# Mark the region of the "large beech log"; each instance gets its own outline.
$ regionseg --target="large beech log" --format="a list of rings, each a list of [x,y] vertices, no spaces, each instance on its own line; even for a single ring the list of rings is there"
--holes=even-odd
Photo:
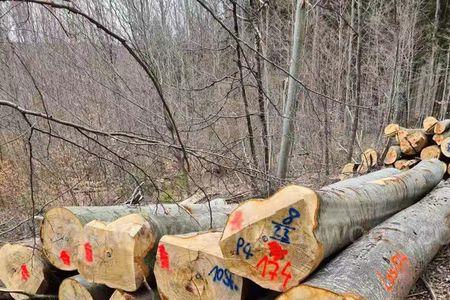
[[[79,254],[78,269],[81,275],[89,281],[104,284],[110,287],[127,291],[136,291],[141,285],[144,279],[151,275],[156,254],[156,246],[159,240],[163,235],[188,233],[189,232],[223,228],[228,216],[236,206],[228,205],[215,205],[211,203],[212,220],[208,205],[204,204],[191,207],[191,212],[181,209],[168,215],[154,214],[147,210],[143,210],[138,214],[132,214],[118,219],[108,224],[100,221],[93,221],[85,225],[79,247]]]
[[[143,286],[140,289],[134,292],[128,292],[120,290],[115,290],[115,292],[114,292],[109,300],[156,300],[160,299],[158,293],[156,293],[152,290],[147,287]]]
[[[436,118],[432,116],[427,116],[423,121],[423,127],[425,134],[434,134],[435,128],[435,127],[439,122]]]
[[[24,244],[5,244],[0,249],[0,279],[8,290],[17,291],[22,291],[29,294],[43,294],[56,292],[56,288],[59,282],[56,275],[56,270],[47,263],[38,245],[34,248],[28,241]],[[29,297],[25,295],[11,292],[11,296],[15,299],[28,299]]]
[[[153,212],[156,214],[177,214],[180,208],[174,204],[165,204],[164,206],[160,205],[151,205],[139,207],[121,206],[95,207],[59,207],[51,209],[45,214],[41,229],[41,238],[43,250],[50,263],[59,269],[69,271],[77,270],[79,241],[83,226],[91,221],[96,220],[107,222],[113,221],[128,214],[144,212],[146,214]],[[205,204],[195,204],[188,206],[182,206],[188,210],[196,210],[200,207],[205,207]],[[224,200],[213,200],[211,205],[224,205]]]
[[[58,299],[63,300],[108,300],[112,294],[113,290],[107,286],[91,283],[82,278],[80,275],[77,275],[66,279],[61,283],[58,294]]]
[[[322,268],[305,282],[281,295],[278,300],[361,299],[369,300],[390,299],[402,299],[406,297],[423,270],[436,254],[441,247],[450,241],[450,183],[443,182],[418,203],[400,212],[373,229],[365,236],[350,246]]]
[[[394,163],[401,158],[402,155],[401,150],[399,146],[390,146],[386,154],[384,161],[384,163],[389,165]]]
[[[450,129],[450,120],[448,119],[438,122],[434,128],[434,133],[437,134],[441,134]]]
[[[275,290],[282,291],[297,285],[317,267],[322,260],[346,246],[353,240],[361,235],[363,231],[371,228],[395,213],[409,206],[417,201],[437,185],[446,171],[446,165],[437,159],[422,162],[413,169],[388,177],[347,187],[325,188],[316,192],[300,186],[286,186],[265,201],[249,201],[239,206],[230,216],[224,229],[220,244],[228,268],[234,273],[248,278],[263,287]]]
[[[223,257],[219,246],[219,242],[221,237],[221,232],[209,232],[205,233],[194,233],[174,236],[166,235],[160,241],[154,271],[158,286],[158,290],[162,299],[197,299],[212,300],[216,299],[221,300],[240,300],[242,296],[243,281],[241,277],[232,273],[225,267]]]
[[[421,160],[438,159],[439,159],[441,155],[441,151],[439,146],[437,145],[430,145],[432,146],[425,147],[421,152],[420,156]]]
[[[356,177],[351,179],[339,181],[332,184],[326,186],[321,189],[324,190],[329,190],[337,188],[342,188],[357,187],[361,185],[363,183],[378,179],[384,178],[385,177],[389,177],[396,174],[398,174],[401,172],[397,169],[393,168],[387,168],[380,170]]]

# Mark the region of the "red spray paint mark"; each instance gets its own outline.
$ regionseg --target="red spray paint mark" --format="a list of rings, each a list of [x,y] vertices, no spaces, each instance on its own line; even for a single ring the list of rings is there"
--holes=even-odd
[[[64,265],[70,265],[70,256],[68,252],[64,250],[63,249],[60,253],[60,258]]]
[[[29,279],[30,275],[26,264],[22,264],[21,267],[21,278],[23,281],[27,281]]]
[[[93,262],[93,256],[92,247],[90,243],[88,242],[87,241],[84,245],[85,253],[85,257],[86,261],[90,263]]]
[[[268,243],[268,244],[270,252],[270,255],[273,259],[275,261],[282,259],[288,254],[288,250],[283,249],[278,242],[274,241],[272,241]]]
[[[290,272],[286,273],[286,271],[291,265],[291,261],[287,262],[285,266],[281,272],[281,275],[285,277],[282,288],[284,291],[286,288],[286,286],[288,282],[292,277],[292,274]]]
[[[162,269],[169,269],[169,257],[167,252],[164,246],[165,245],[159,245],[158,250],[159,248],[160,260],[160,264]]]
[[[376,275],[380,281],[387,292],[391,293],[397,281],[399,274],[408,270],[408,267],[412,267],[408,257],[402,252],[399,251],[393,255],[390,259],[390,267],[387,271],[384,277],[380,272],[376,272]]]
[[[233,230],[240,230],[242,226],[243,219],[243,215],[241,211],[237,211],[234,215],[233,219],[230,222],[232,231]]]

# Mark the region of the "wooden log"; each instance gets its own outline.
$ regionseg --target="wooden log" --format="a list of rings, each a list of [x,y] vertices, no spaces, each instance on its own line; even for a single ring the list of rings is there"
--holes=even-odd
[[[45,255],[50,263],[59,269],[67,271],[72,271],[77,270],[79,241],[83,226],[91,221],[96,220],[107,222],[113,221],[128,214],[139,213],[143,212],[145,214],[152,212],[156,214],[177,214],[180,207],[172,203],[163,205],[151,205],[140,207],[121,206],[95,207],[59,207],[50,209],[45,215],[40,231],[43,250]],[[196,204],[184,206],[188,211],[202,209],[204,210],[206,204]],[[213,206],[224,205],[224,200],[212,201]]]
[[[432,146],[425,147],[421,152],[420,156],[421,160],[438,159],[439,159],[441,155],[441,151],[439,146],[437,145],[430,145]]]
[[[439,122],[436,118],[432,116],[427,116],[423,121],[423,127],[425,134],[431,135],[434,134],[435,128],[435,127]]]
[[[159,300],[160,298],[158,294],[152,290],[147,287],[143,286],[137,291],[135,292],[128,292],[120,290],[115,290],[110,299],[111,300]]]
[[[442,154],[446,157],[450,157],[450,137],[448,137],[444,139],[441,144],[440,147]]]
[[[349,188],[358,187],[362,184],[367,182],[392,176],[401,172],[397,169],[393,168],[386,168],[381,170],[380,170],[363,175],[350,179],[339,181],[321,188],[321,190],[329,190],[343,188]]]
[[[107,286],[91,283],[82,278],[80,275],[77,275],[66,279],[61,283],[58,294],[58,299],[63,300],[108,300],[112,294],[113,290]]]
[[[450,120],[448,119],[441,121],[437,123],[434,129],[434,133],[437,134],[441,134],[450,129]]]
[[[377,152],[374,149],[370,148],[366,150],[361,154],[361,163],[357,170],[358,174],[366,174],[372,167],[376,166],[376,165],[378,161],[378,156]]]
[[[399,146],[390,146],[388,150],[385,157],[384,162],[386,164],[393,164],[398,160],[400,159],[402,154]]]
[[[389,124],[385,127],[384,132],[385,136],[391,138],[397,136],[399,130],[404,129],[397,124]]]
[[[197,299],[212,300],[216,299],[227,300],[240,300],[242,296],[243,282],[242,277],[236,275],[232,273],[225,267],[223,256],[219,247],[219,243],[221,236],[221,232],[207,232],[205,233],[195,233],[174,236],[166,235],[160,240],[154,271],[158,286],[158,290],[162,299]]]
[[[162,235],[187,233],[195,231],[223,228],[228,216],[235,206],[228,205],[212,207],[212,221],[207,204],[203,205],[191,213],[181,209],[176,214],[164,215],[155,215],[149,212],[145,214],[142,210],[140,214],[132,214],[118,219],[108,224],[100,221],[93,221],[85,225],[78,252],[80,253],[78,264],[78,269],[81,275],[89,281],[107,285],[112,288],[128,291],[136,291],[147,277],[150,282],[156,254],[156,246]]]
[[[18,291],[22,291],[29,294],[42,294],[54,292],[59,282],[54,269],[47,263],[39,247],[35,248],[27,243],[23,244],[5,244],[0,249],[0,280],[8,290]],[[16,293],[10,293],[14,299],[28,299],[29,297],[25,295]]]
[[[378,224],[392,215],[416,202],[438,184],[446,171],[446,165],[437,159],[422,162],[412,169],[395,175],[346,188],[323,189],[316,192],[304,187],[291,185],[282,189],[266,200],[262,201],[248,201],[239,206],[230,216],[224,229],[220,244],[228,269],[234,273],[250,279],[262,287],[279,291],[283,291],[296,285],[313,271],[321,261],[346,246],[368,229]]]
[[[373,229],[365,236],[350,246],[327,264],[305,282],[281,295],[277,300],[342,299],[363,299],[368,300],[391,299],[401,299],[406,298],[410,290],[421,273],[443,245],[450,242],[450,183],[443,182],[418,203],[400,212]]]
[[[409,170],[420,162],[420,159],[416,159],[404,160],[403,159],[395,162],[394,165],[395,168],[401,170]]]
[[[359,165],[360,164],[351,163],[347,163],[343,168],[339,176],[339,180],[344,180],[353,177],[355,174]]]
[[[407,155],[414,155],[419,154],[422,149],[428,145],[428,139],[424,132],[421,130],[409,130],[405,137],[400,137],[400,146],[402,153],[406,154]]]
[[[440,145],[445,138],[450,137],[450,131],[447,131],[441,134],[437,134],[433,135],[432,139],[433,139],[434,142],[438,145]]]

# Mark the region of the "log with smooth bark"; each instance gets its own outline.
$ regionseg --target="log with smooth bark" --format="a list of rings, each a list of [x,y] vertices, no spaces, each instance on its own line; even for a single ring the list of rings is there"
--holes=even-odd
[[[423,122],[423,127],[425,134],[434,134],[435,128],[435,127],[439,122],[436,118],[432,116],[429,116],[425,118]]]
[[[420,156],[421,160],[438,159],[439,159],[441,155],[441,151],[439,146],[437,145],[432,145],[427,147],[426,147],[421,151]]]
[[[422,162],[411,170],[388,177],[345,187],[325,188],[316,192],[304,187],[294,185],[285,187],[266,200],[262,201],[249,201],[239,206],[230,216],[224,229],[220,245],[229,270],[243,277],[247,277],[264,288],[280,291],[293,287],[315,270],[321,261],[349,244],[366,230],[371,228],[397,212],[416,202],[436,186],[446,171],[446,165],[437,159]]]
[[[335,300],[342,299],[350,300],[363,299],[368,300],[391,299],[402,299],[407,297],[410,290],[421,273],[443,245],[450,243],[450,183],[442,182],[429,194],[416,204],[400,212],[373,229],[366,235],[347,248],[299,286],[293,288],[276,299],[279,300],[317,300],[322,299]]]
[[[80,236],[83,226],[91,221],[96,220],[110,222],[129,214],[142,212],[146,214],[153,212],[156,214],[170,214],[173,212],[177,213],[180,207],[172,203],[163,205],[151,205],[139,207],[135,206],[123,206],[91,207],[86,206],[74,207],[59,207],[50,209],[44,216],[41,228],[41,240],[44,253],[50,263],[59,269],[67,271],[75,271],[78,267],[78,251]],[[182,206],[188,210],[195,210],[199,207],[205,207],[205,204],[195,204],[188,206]],[[224,200],[210,201],[213,205],[224,205]]]
[[[88,282],[79,275],[64,279],[62,283],[61,283],[58,294],[58,299],[63,300],[108,300],[112,294],[113,290],[106,286]]]
[[[203,230],[223,228],[228,216],[236,206],[232,205],[215,205],[211,202],[211,217],[207,203],[191,207],[191,213],[182,208],[167,215],[153,214],[148,210],[142,211],[138,214],[132,214],[118,219],[108,224],[100,221],[93,221],[85,225],[79,247],[79,254],[78,269],[81,275],[89,281],[104,284],[110,287],[127,291],[136,291],[141,285],[144,279],[149,277],[152,273],[156,252],[156,246],[159,240],[163,235],[174,234],[180,234]]]
[[[390,146],[386,154],[384,161],[384,163],[389,165],[394,163],[401,158],[402,155],[401,150],[399,146]]]
[[[159,300],[160,298],[158,294],[151,289],[143,285],[140,289],[134,292],[128,292],[120,290],[115,290],[110,299],[108,300]]]
[[[395,168],[401,170],[408,170],[410,169],[419,163],[421,161],[418,159],[408,159],[410,160],[404,159],[402,159],[395,162],[394,165]]]
[[[441,121],[437,123],[434,129],[434,133],[437,134],[441,134],[450,129],[450,120],[448,119]]]
[[[0,249],[0,279],[8,290],[21,291],[31,294],[42,294],[54,292],[59,282],[56,275],[56,270],[47,263],[39,247],[34,248],[29,242],[24,244],[5,244]],[[28,296],[12,292],[11,296],[15,299],[28,299]]]
[[[238,300],[242,298],[243,278],[232,273],[225,267],[223,256],[219,247],[219,243],[221,236],[221,232],[207,232],[205,233],[194,233],[174,236],[168,235],[164,236],[160,241],[154,271],[158,286],[158,290],[162,299],[197,299],[212,300],[216,299],[220,300]]]
[[[397,169],[393,168],[385,168],[380,170],[372,172],[368,174],[363,175],[353,178],[350,180],[345,180],[339,181],[321,188],[321,190],[329,190],[333,189],[342,188],[357,187],[366,182],[392,176],[401,172]]]

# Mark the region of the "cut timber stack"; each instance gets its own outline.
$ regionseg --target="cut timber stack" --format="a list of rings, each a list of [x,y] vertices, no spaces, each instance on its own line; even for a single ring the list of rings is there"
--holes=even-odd
[[[163,235],[172,234],[179,234],[211,229],[219,229],[223,227],[229,215],[235,206],[225,204],[223,200],[217,200],[210,203],[192,205],[189,211],[182,209],[175,210],[167,214],[154,214],[149,210],[142,210],[137,214],[130,214],[108,224],[100,221],[95,220],[85,225],[79,247],[78,270],[83,277],[92,282],[103,284],[113,288],[132,292],[138,290],[145,279],[150,279],[151,273],[155,259],[157,244]]]
[[[243,282],[242,278],[232,273],[226,268],[219,244],[222,232],[208,232],[206,233],[193,233],[184,235],[170,236],[164,236],[161,240],[158,247],[157,263],[155,264],[154,271],[158,285],[158,289],[162,299],[179,299],[230,300],[238,300],[242,299]]]
[[[439,159],[448,165],[450,161],[450,119],[440,121],[431,116],[424,119],[423,124],[423,128],[419,129],[410,129],[402,127],[397,124],[389,124],[384,131],[385,135],[389,140],[390,147],[386,150],[386,154],[383,161],[386,166],[393,166],[401,170],[408,170],[422,160]]]
[[[378,224],[395,213],[415,203],[435,187],[442,178],[447,169],[445,164],[438,160],[423,161],[411,170],[382,179],[369,179],[372,174],[366,175],[369,181],[342,187],[338,185],[315,192],[307,188],[292,185],[282,189],[266,200],[262,201],[251,200],[241,205],[231,214],[223,231],[220,246],[228,269],[234,273],[250,279],[262,287],[278,291],[284,291],[298,284],[316,269],[321,261],[345,247],[367,230]]]
[[[391,299],[402,299],[407,297],[411,288],[427,265],[443,245],[450,242],[450,183],[442,182],[439,186],[418,203],[397,214],[373,229],[366,235],[341,253],[306,281],[277,298],[279,300],[318,300],[322,299],[335,300],[345,299],[350,300],[363,299],[368,300]]]
[[[360,157],[360,163],[349,163],[344,166],[339,177],[340,181],[346,179],[356,176],[362,175],[367,173],[377,166],[378,160],[378,156],[377,152],[373,149],[369,148],[362,153]]]

